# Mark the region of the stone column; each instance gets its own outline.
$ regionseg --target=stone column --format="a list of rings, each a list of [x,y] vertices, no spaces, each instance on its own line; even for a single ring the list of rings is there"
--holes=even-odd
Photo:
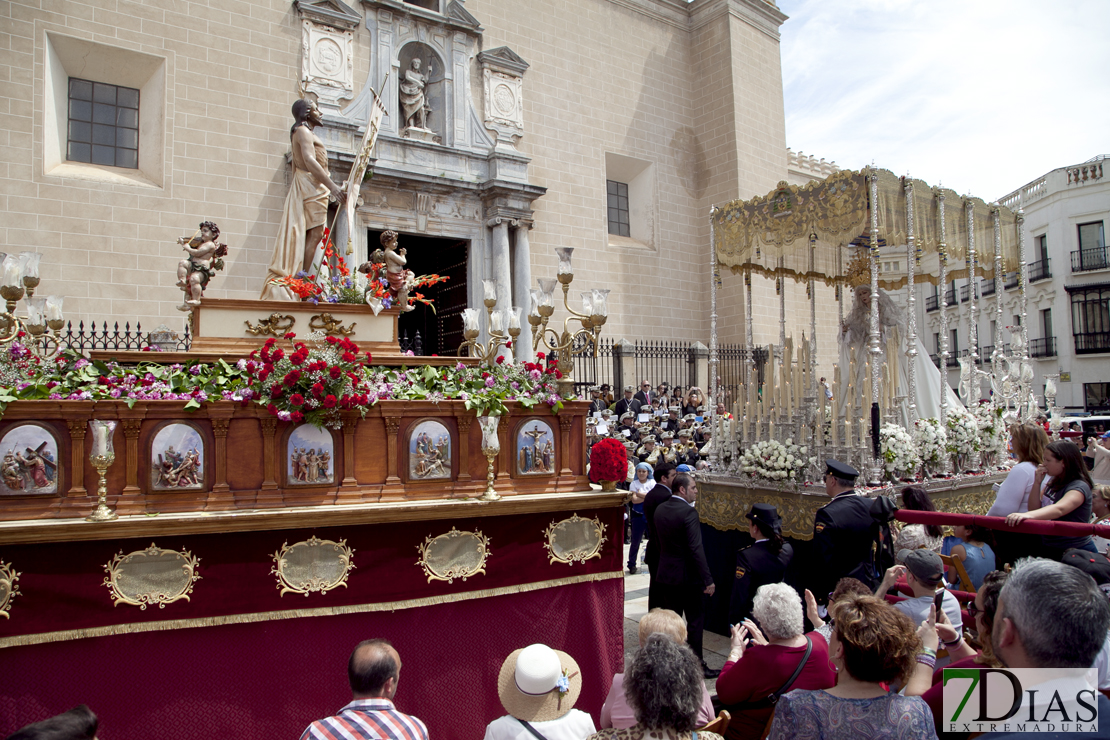
[[[500,217],[496,217],[488,221],[487,225],[492,231],[492,271],[491,278],[497,283],[497,308],[508,310],[512,304],[512,277],[508,228],[509,221]]]
[[[692,342],[689,348],[689,352],[693,357],[695,365],[694,379],[697,386],[706,391],[707,401],[712,404],[713,402],[708,395],[707,390],[716,379],[710,377],[709,368],[709,360],[710,352],[708,348],[700,342]],[[708,416],[716,410],[707,408],[706,416]]]
[[[618,399],[623,398],[623,386],[627,384],[636,385],[636,370],[635,343],[622,338],[613,345],[614,364],[614,386],[613,391],[614,397]]]
[[[529,231],[532,227],[532,223],[521,220],[514,220],[512,224],[514,228],[514,254],[515,270],[513,276],[513,296],[515,301],[512,305],[523,307],[522,324],[527,321],[527,313],[530,307],[530,297],[529,293],[531,285]],[[522,332],[514,346],[516,360],[523,363],[532,361],[533,355],[529,332],[525,331],[526,327],[522,327]]]

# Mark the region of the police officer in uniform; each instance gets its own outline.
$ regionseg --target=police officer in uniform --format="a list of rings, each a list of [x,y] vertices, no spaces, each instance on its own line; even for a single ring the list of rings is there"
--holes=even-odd
[[[735,577],[730,600],[729,624],[738,624],[750,616],[753,599],[758,588],[763,585],[782,582],[793,556],[793,545],[784,542],[781,532],[781,520],[775,506],[756,502],[746,516],[750,520],[749,534],[755,540],[754,544],[739,551],[737,555]]]
[[[810,559],[809,587],[819,603],[823,604],[841,577],[854,577],[874,589],[878,580],[872,570],[872,550],[878,527],[871,514],[871,499],[854,491],[859,471],[849,465],[830,459],[826,462],[825,493],[833,499],[816,512]]]
[[[595,386],[590,388],[591,398],[591,404],[589,410],[591,415],[595,412],[600,412],[608,407],[606,402],[601,397],[601,390],[599,386]]]

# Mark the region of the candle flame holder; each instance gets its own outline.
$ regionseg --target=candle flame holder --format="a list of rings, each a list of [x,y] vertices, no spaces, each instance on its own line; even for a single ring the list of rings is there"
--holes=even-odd
[[[85,520],[91,522],[104,522],[118,519],[117,513],[108,506],[106,473],[115,460],[112,438],[117,422],[98,420],[89,420],[89,427],[92,438],[92,448],[89,459],[99,475],[97,495],[97,507]]]

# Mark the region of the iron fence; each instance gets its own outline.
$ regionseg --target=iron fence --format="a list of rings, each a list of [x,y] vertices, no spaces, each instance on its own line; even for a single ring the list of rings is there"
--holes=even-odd
[[[414,337],[410,338],[407,330],[402,330],[399,340],[399,350],[403,353],[410,351],[416,356],[424,356],[423,338],[420,331],[416,329]]]
[[[144,332],[139,321],[133,330],[126,321],[122,330],[117,321],[110,327],[107,321],[101,322],[99,328],[96,321],[91,321],[87,330],[84,321],[80,321],[75,331],[71,321],[58,335],[60,349],[82,352],[102,350],[123,351],[188,351],[191,346],[191,335],[189,325],[187,321],[184,332],[175,332],[162,326],[150,332]]]
[[[598,339],[597,354],[593,353],[592,341],[581,335],[575,342],[573,353],[574,369],[573,374],[575,390],[581,397],[588,398],[588,391],[591,386],[609,384],[616,397],[620,397],[620,391],[616,387],[614,372],[613,350],[614,342],[612,338],[602,337]]]

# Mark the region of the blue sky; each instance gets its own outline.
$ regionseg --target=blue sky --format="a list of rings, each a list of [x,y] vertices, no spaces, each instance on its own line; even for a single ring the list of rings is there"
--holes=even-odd
[[[1110,0],[778,0],[778,7],[791,18],[782,26],[781,52],[785,98],[787,144],[793,149],[834,161],[843,168],[857,169],[870,163],[993,201],[1051,170],[1110,153]]]

